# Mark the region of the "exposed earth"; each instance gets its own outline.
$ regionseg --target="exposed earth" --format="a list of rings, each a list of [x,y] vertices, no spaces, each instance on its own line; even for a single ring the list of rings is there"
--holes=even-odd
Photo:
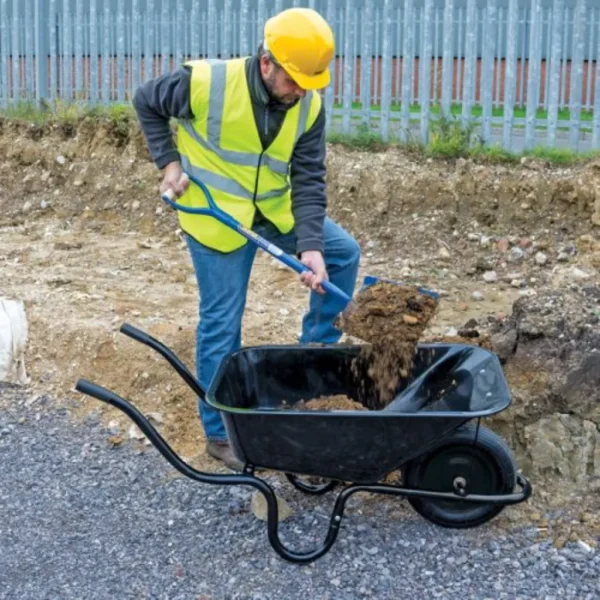
[[[519,166],[432,160],[394,150],[377,153],[350,151],[337,146],[328,148],[328,183],[330,214],[355,235],[363,250],[360,277],[369,274],[430,288],[441,294],[439,307],[424,336],[428,339],[455,339],[494,347],[504,360],[508,382],[515,395],[513,406],[490,424],[508,438],[519,462],[535,484],[536,494],[526,506],[512,509],[503,522],[508,526],[520,519],[539,524],[540,535],[552,535],[558,545],[573,537],[594,544],[600,532],[598,517],[600,481],[600,397],[597,334],[600,328],[600,162],[561,169],[527,158]],[[54,405],[68,405],[75,419],[96,415],[111,432],[107,444],[145,446],[143,435],[118,411],[74,392],[73,386],[81,376],[107,387],[131,401],[151,418],[172,447],[199,468],[213,470],[219,466],[206,455],[194,395],[159,355],[117,332],[122,323],[131,323],[163,341],[193,370],[198,298],[193,269],[174,214],[164,207],[158,195],[159,171],[149,162],[141,134],[134,124],[85,120],[76,127],[38,126],[4,121],[0,123],[0,296],[24,300],[30,328],[24,363],[31,380],[26,389],[36,410],[47,410],[39,397],[52,397]],[[308,293],[294,274],[259,252],[255,263],[244,321],[243,344],[296,343]],[[587,400],[573,408],[559,402],[560,392],[541,393],[550,388],[544,353],[535,365],[527,344],[546,339],[549,347],[578,346],[578,338],[585,342],[580,353],[557,352],[555,374],[572,359],[575,371],[588,360],[587,377],[573,382]],[[535,333],[527,315],[513,314],[514,306],[526,307],[549,294],[558,299]],[[556,462],[539,463],[556,451]],[[546,399],[538,405],[537,391]]]

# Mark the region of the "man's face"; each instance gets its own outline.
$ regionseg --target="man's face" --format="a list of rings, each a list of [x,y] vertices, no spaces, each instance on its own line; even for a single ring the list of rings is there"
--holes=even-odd
[[[306,95],[306,90],[299,87],[283,68],[272,63],[267,56],[262,56],[260,61],[261,73],[264,83],[272,97],[279,102],[285,105],[291,105]]]

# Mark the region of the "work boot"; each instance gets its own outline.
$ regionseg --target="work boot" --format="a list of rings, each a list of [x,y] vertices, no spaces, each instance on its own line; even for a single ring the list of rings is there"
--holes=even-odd
[[[244,466],[242,462],[236,457],[230,444],[228,441],[209,441],[206,447],[208,454],[214,458],[221,461],[229,468],[235,471],[241,472]]]

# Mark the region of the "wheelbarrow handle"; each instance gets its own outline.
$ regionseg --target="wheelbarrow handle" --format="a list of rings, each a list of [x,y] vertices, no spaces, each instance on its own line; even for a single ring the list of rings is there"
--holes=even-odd
[[[162,200],[172,208],[185,213],[192,214],[210,216],[215,218],[253,243],[299,274],[306,272],[314,272],[310,268],[294,257],[286,253],[280,248],[246,227],[216,205],[212,196],[206,185],[191,175],[183,173],[189,180],[201,188],[207,200],[208,208],[193,208],[174,202],[175,194],[171,189],[162,195]],[[325,291],[331,294],[346,305],[353,301],[351,297],[328,280],[324,280],[321,285]]]

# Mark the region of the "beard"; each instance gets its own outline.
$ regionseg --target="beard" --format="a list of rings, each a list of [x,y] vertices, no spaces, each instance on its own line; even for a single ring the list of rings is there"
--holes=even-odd
[[[268,77],[264,79],[265,86],[270,96],[275,100],[283,105],[290,106],[294,104],[299,100],[298,96],[294,94],[290,94],[282,95],[275,91],[275,68]]]

